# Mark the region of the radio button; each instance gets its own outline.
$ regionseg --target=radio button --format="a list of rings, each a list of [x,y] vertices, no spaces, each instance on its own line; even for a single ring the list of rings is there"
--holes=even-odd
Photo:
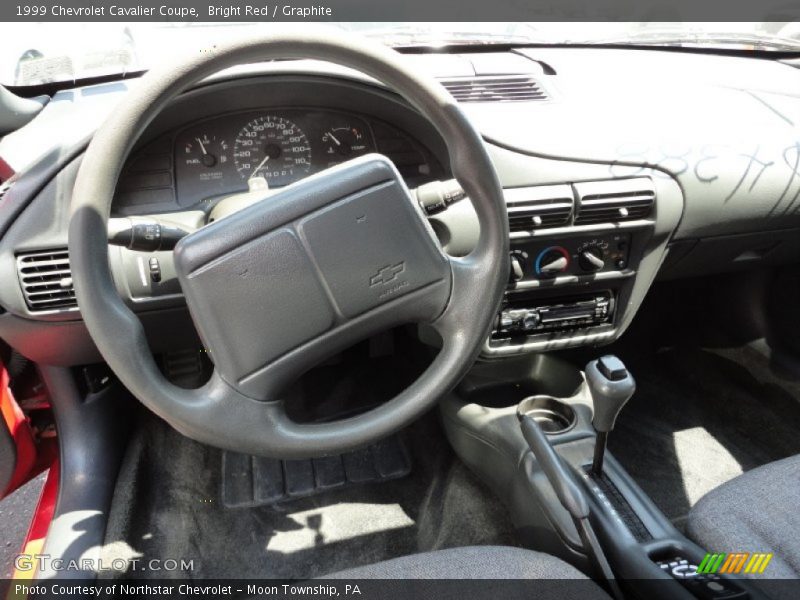
[[[523,328],[527,331],[533,331],[537,329],[541,321],[538,311],[534,310],[530,310],[526,315],[523,320]]]

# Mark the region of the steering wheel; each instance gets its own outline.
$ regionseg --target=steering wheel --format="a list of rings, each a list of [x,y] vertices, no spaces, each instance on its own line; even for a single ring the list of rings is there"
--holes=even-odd
[[[502,188],[480,137],[446,90],[405,63],[401,54],[380,45],[329,34],[286,34],[233,41],[205,49],[194,56],[146,73],[95,134],[83,158],[72,197],[69,244],[75,292],[88,331],[113,372],[140,401],[184,435],[210,445],[241,452],[280,458],[304,458],[348,451],[380,439],[412,422],[455,386],[475,360],[489,332],[508,276],[508,230]],[[187,87],[227,67],[271,59],[319,59],[355,69],[387,84],[429,120],[447,143],[453,174],[473,202],[481,231],[474,251],[462,259],[445,256],[427,220],[391,162],[374,153],[308,177],[231,216],[216,221],[183,238],[174,250],[176,269],[193,320],[215,366],[209,382],[197,390],[179,389],[162,375],[148,347],[142,325],[116,292],[108,260],[107,223],[119,173],[136,140],[159,111]],[[340,421],[300,424],[289,418],[280,392],[292,381],[325,358],[370,335],[401,324],[428,322],[442,337],[442,348],[420,377],[396,397],[364,413]]]

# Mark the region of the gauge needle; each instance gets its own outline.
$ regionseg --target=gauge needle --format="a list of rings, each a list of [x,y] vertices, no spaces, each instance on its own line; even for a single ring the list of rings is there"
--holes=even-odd
[[[337,144],[335,145],[341,146],[341,142],[335,137],[333,133],[329,131],[328,133],[327,133],[330,138],[331,139]]]
[[[266,163],[269,159],[269,155],[267,155],[259,164],[253,171],[250,176],[250,178],[253,178],[256,174]]]
[[[204,145],[200,139],[201,138],[195,138],[200,146],[202,152],[205,156],[207,153],[207,152],[204,146]]]

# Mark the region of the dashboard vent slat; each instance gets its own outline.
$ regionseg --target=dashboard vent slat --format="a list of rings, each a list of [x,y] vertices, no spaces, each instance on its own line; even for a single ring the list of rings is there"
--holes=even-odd
[[[570,221],[573,210],[573,197],[571,187],[564,185],[555,186],[540,186],[521,188],[509,188],[504,190],[509,222],[509,231],[531,231],[537,229],[567,225]]]
[[[445,79],[439,80],[442,84],[458,102],[501,102],[534,101],[548,100],[549,96],[536,79],[527,75],[514,75],[512,76],[485,76]]]
[[[27,305],[32,312],[65,309],[77,307],[67,249],[56,249],[47,251],[23,254],[17,256],[17,271]]]
[[[576,191],[578,200],[576,208],[575,224],[579,225],[647,219],[651,214],[655,203],[655,190],[651,179],[646,177],[629,179],[581,183],[574,186]]]

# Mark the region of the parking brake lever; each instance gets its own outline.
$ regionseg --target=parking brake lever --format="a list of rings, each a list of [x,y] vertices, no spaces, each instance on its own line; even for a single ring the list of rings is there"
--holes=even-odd
[[[557,454],[539,425],[534,418],[524,412],[522,404],[517,412],[523,436],[543,470],[561,504],[571,516],[585,548],[599,571],[606,581],[614,597],[619,599],[623,597],[612,570],[589,521],[590,510],[588,500],[571,473]]]
[[[533,417],[518,411],[518,416],[523,436],[545,473],[562,505],[575,520],[586,519],[589,515],[589,506],[585,496],[563,464],[538,424]]]

